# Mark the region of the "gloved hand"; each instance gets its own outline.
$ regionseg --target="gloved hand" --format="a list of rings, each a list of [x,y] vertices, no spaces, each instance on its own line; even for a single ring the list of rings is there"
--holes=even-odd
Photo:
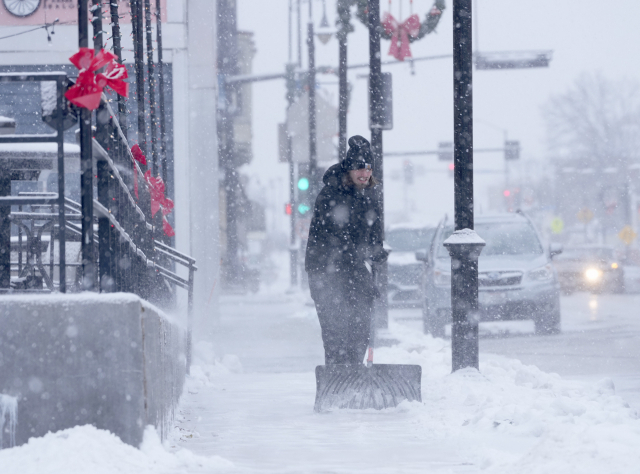
[[[390,252],[381,247],[379,247],[374,253],[371,258],[371,259],[374,263],[378,263],[378,264],[386,262],[389,254]]]

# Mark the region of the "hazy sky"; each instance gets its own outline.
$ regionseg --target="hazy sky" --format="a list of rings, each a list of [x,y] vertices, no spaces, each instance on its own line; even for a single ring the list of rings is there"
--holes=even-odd
[[[640,16],[640,2],[636,0],[603,1],[596,0],[477,0],[474,15],[478,27],[480,51],[554,50],[550,68],[504,71],[474,71],[474,116],[476,121],[474,137],[475,147],[501,147],[505,130],[510,139],[520,140],[523,160],[538,160],[541,168],[548,156],[541,107],[552,94],[563,93],[581,73],[599,71],[611,79],[623,77],[637,79],[640,71],[640,31],[637,20]],[[415,62],[415,74],[411,75],[409,64],[388,65],[382,69],[393,73],[394,89],[394,130],[383,133],[384,151],[435,149],[440,141],[453,140],[452,59]],[[270,183],[283,188],[282,194],[274,191],[266,199],[277,204],[278,227],[287,225],[280,210],[286,200],[287,165],[277,163],[277,123],[284,121],[285,99],[284,80],[254,84],[254,161],[247,172],[264,186]],[[412,219],[436,220],[445,212],[452,212],[453,180],[447,177],[446,166],[433,156],[412,158],[415,167],[421,169],[413,186],[406,188],[398,178],[403,158],[386,158],[385,163],[385,186],[388,215],[403,207],[408,200],[414,208]],[[254,73],[282,72],[288,56],[288,0],[238,0],[238,24],[240,29],[254,32],[257,52],[254,62]],[[488,187],[501,185],[504,181],[502,154],[484,154],[475,156],[477,209],[489,206]],[[452,50],[452,0],[447,0],[447,6],[436,32],[411,45],[414,58],[432,55],[450,54]],[[348,116],[348,133],[368,136],[366,80],[356,76],[368,73],[366,69],[350,70],[349,79],[354,88]],[[356,31],[349,36],[349,64],[368,62],[368,37],[365,29],[354,16]],[[317,42],[317,65],[337,65],[337,43],[334,38],[325,46]],[[337,104],[337,77],[319,75],[319,80],[334,97]],[[415,0],[413,9],[422,17],[431,8],[432,0]],[[313,0],[314,22],[318,26],[322,15],[322,0]],[[326,7],[330,23],[335,23],[335,0],[327,0]],[[303,2],[303,29],[306,33],[308,4]],[[389,42],[382,40],[383,61],[388,59]],[[391,11],[398,18],[399,0],[392,0]],[[515,180],[523,168],[517,163],[511,170]],[[408,17],[409,0],[404,0],[403,17]],[[381,0],[381,12],[388,11],[388,2]],[[294,61],[296,57],[296,35],[294,30]],[[306,63],[306,48],[303,41],[303,58]]]

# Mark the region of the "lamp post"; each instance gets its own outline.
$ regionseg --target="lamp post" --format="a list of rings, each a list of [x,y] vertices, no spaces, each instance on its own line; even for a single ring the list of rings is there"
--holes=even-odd
[[[338,154],[339,160],[346,153],[347,137],[347,112],[348,94],[347,71],[347,37],[349,32],[353,29],[350,23],[350,13],[349,2],[346,0],[338,0],[337,8],[338,18],[340,25],[337,34],[339,46],[339,110],[338,117],[339,129]]]
[[[309,0],[309,12],[307,33],[308,61],[308,110],[309,118],[308,122],[309,132],[309,174],[311,186],[310,195],[315,196],[314,192],[316,188],[317,146],[316,139],[316,99],[315,94],[316,78],[314,28],[312,18],[312,6],[313,0]]]
[[[472,97],[472,51],[471,0],[454,0],[453,7],[454,91],[454,180],[455,232],[444,244],[451,257],[452,339],[452,371],[467,367],[479,368],[478,323],[476,316],[478,305],[478,257],[485,243],[477,235],[474,230],[473,175],[473,120]]]

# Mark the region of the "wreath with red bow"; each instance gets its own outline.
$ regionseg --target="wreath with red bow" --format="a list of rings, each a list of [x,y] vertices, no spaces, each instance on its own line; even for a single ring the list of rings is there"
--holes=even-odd
[[[388,12],[383,15],[381,23],[381,38],[392,41],[389,54],[402,61],[406,58],[411,56],[409,45],[415,41],[419,40],[435,30],[446,7],[445,0],[435,0],[431,10],[425,15],[425,19],[421,23],[418,14],[412,14],[409,18],[402,22],[397,20]],[[367,28],[369,27],[368,12],[368,0],[343,0],[349,2],[349,6],[356,4],[356,16]],[[353,31],[353,28],[348,24],[349,18],[340,17],[339,21],[348,32]]]

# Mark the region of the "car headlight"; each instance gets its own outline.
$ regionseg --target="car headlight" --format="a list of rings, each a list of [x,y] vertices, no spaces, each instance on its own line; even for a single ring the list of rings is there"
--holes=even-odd
[[[547,264],[543,266],[532,270],[528,272],[528,276],[530,280],[537,281],[545,281],[549,280],[553,278],[553,272],[551,264]]]
[[[450,272],[446,272],[439,270],[436,269],[434,272],[434,282],[436,286],[447,286],[447,287],[451,285],[451,274]]]
[[[597,268],[589,268],[585,271],[584,275],[587,281],[594,283],[599,281],[602,278],[603,274],[602,270],[601,270]]]

